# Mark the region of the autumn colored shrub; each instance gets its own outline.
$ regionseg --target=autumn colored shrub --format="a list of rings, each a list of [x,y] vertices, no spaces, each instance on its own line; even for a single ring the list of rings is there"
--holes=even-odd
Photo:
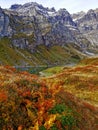
[[[25,125],[25,128],[29,126],[30,124],[31,126],[31,122],[28,116],[26,105],[23,103],[23,97],[20,96],[15,89],[11,88],[10,87],[8,93],[8,97],[7,101],[0,102],[0,108],[1,118],[2,122],[0,122],[0,126],[2,126],[2,130],[4,128],[7,130],[9,126],[10,127],[14,129],[18,129],[18,126],[23,125],[23,128]]]
[[[49,130],[53,130],[64,129],[65,130],[67,127],[69,130],[73,130],[73,126],[74,128],[78,127],[76,125],[76,120],[74,116],[72,115],[74,115],[73,111],[68,107],[64,105],[66,104],[56,104],[53,108],[49,110],[49,114],[56,114],[57,115],[55,120],[53,124],[50,128]]]
[[[93,105],[96,105],[98,100],[98,91],[97,93],[98,85],[98,72],[97,74],[98,68],[93,66],[87,66],[75,67],[67,69],[63,71],[63,70],[59,73],[50,77],[39,77],[35,75],[30,74],[26,72],[18,72],[12,68],[8,66],[4,67],[0,65],[0,130],[80,130],[80,129],[82,125],[85,129],[82,130],[85,130],[91,128],[93,128],[89,130],[94,130],[92,129],[96,127],[91,127],[90,123],[94,124],[96,119],[97,119],[97,108]],[[84,123],[86,124],[84,125],[89,125],[89,127],[83,125],[82,123]],[[87,116],[86,118],[85,116],[85,111]],[[83,119],[85,119],[85,122],[84,121]],[[91,115],[88,114],[91,113]]]

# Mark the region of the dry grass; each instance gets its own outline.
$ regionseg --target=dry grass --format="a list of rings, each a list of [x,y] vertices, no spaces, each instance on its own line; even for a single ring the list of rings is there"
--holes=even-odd
[[[66,89],[64,90],[72,93],[77,97],[87,101],[97,106],[98,106],[98,65],[94,64],[96,65],[92,64],[94,65],[88,65],[78,66],[80,65],[71,68],[65,69],[64,68],[62,72],[61,70],[61,73],[54,75],[44,79],[49,87],[53,86],[54,84],[56,85],[60,85],[60,84]]]

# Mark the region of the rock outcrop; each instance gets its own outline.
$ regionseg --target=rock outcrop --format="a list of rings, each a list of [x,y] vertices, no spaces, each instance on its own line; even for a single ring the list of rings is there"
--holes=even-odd
[[[0,7],[0,35],[1,37],[5,36],[9,36],[12,30],[11,29],[9,25],[10,23],[9,17]]]
[[[90,9],[87,13],[80,13],[82,12],[75,14],[72,15],[72,16],[74,20],[75,23],[77,23],[77,26],[82,34],[90,41],[93,47],[97,47],[98,45],[98,37],[97,39],[98,35],[98,9],[92,10],[94,9]]]
[[[78,36],[76,35],[80,35],[80,33],[75,22],[73,21],[71,16],[67,10],[65,9],[61,9],[57,11],[53,8],[50,9],[48,8],[43,7],[43,6],[33,2],[29,3],[27,3],[23,5],[17,5],[17,4],[10,6],[12,7],[8,10],[3,10],[2,8],[0,13],[2,18],[1,21],[0,37],[6,36],[11,37],[13,42],[13,45],[19,47],[24,48],[28,47],[31,51],[32,52],[37,45],[44,44],[45,46],[49,46],[58,45],[63,46],[67,44],[65,43],[74,43],[79,47],[81,43],[76,37]]]
[[[20,49],[27,50],[31,53],[34,53],[38,51],[37,49],[39,45],[44,45],[47,49],[51,50],[51,47],[55,46],[59,46],[67,51],[65,52],[72,55],[80,57],[80,59],[88,55],[91,55],[96,52],[94,50],[92,54],[91,51],[97,47],[93,44],[93,48],[89,40],[90,40],[85,34],[87,34],[89,30],[92,30],[92,28],[96,28],[97,30],[97,21],[95,26],[93,23],[93,27],[91,25],[87,28],[85,24],[85,20],[87,23],[88,17],[92,24],[92,21],[96,16],[90,13],[91,11],[90,11],[86,17],[86,13],[81,12],[81,14],[77,15],[74,14],[73,16],[65,9],[61,9],[57,11],[53,8],[46,8],[39,4],[35,2],[30,2],[32,3],[27,3],[23,5],[17,5],[19,4],[12,5],[10,9],[1,9],[0,7],[0,17],[1,15],[0,24],[0,37],[2,38],[7,37],[11,39],[12,43],[11,47],[15,47]],[[74,16],[78,20],[73,20]],[[83,19],[79,17],[82,15]],[[91,16],[93,17],[91,20]]]

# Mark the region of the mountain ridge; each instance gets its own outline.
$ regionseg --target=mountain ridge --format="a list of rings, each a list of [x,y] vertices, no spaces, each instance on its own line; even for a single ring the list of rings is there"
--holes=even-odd
[[[39,46],[45,46],[47,50],[51,52],[51,47],[55,46],[59,46],[60,50],[65,50],[65,56],[67,52],[68,58],[69,59],[72,57],[78,57],[78,59],[88,56],[94,53],[97,53],[95,47],[90,43],[89,39],[85,37],[79,29],[79,26],[77,26],[77,23],[73,21],[71,14],[65,9],[61,9],[57,11],[53,8],[49,9],[50,8],[46,8],[41,5],[37,3],[31,2],[32,3],[27,3],[23,5],[12,5],[10,9],[1,9],[0,7],[0,14],[1,18],[0,23],[0,37],[2,38],[6,37],[10,38],[11,42],[11,46],[9,47],[21,49],[22,51],[26,50],[27,51],[33,55],[36,51],[37,52],[41,50],[38,50]],[[48,59],[45,63],[43,58],[42,62],[46,64],[51,64],[53,63],[48,61]],[[61,62],[58,58],[58,63],[57,62],[57,61],[54,57],[54,61],[55,59],[57,64],[59,64]],[[39,52],[42,53],[42,58],[45,54],[43,52]],[[51,59],[50,55],[49,58]]]
[[[75,23],[76,22],[79,29],[82,34],[90,41],[92,45],[97,47],[98,46],[97,42],[98,43],[97,37],[98,35],[98,23],[97,25],[98,19],[98,8],[94,9],[91,9],[86,12],[88,13],[85,13],[81,15],[82,14],[80,13],[79,13],[75,15],[75,14],[71,17],[75,18],[76,17]],[[77,17],[76,15],[79,15],[81,16],[79,17]]]

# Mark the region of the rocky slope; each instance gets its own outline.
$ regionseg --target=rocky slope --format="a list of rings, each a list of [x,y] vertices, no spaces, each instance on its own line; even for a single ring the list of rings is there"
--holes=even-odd
[[[86,37],[91,43],[94,48],[95,46],[98,47],[98,37],[97,39],[98,35],[98,9],[93,10],[91,9],[86,13],[82,12],[76,13],[78,14],[73,14],[72,16],[75,23],[77,23],[77,26],[82,34],[85,36],[86,36]]]
[[[34,64],[37,64],[34,60],[31,55],[35,53],[37,54],[37,58],[39,62],[43,62],[40,64],[62,64],[61,58],[55,58],[55,56],[54,57],[54,63],[50,60],[52,55],[57,55],[58,53],[57,51],[60,50],[60,56],[62,57],[61,51],[64,52],[64,59],[68,56],[67,61],[72,58],[75,58],[75,60],[77,56],[79,60],[87,55],[90,55],[90,53],[86,53],[89,51],[90,42],[83,36],[81,34],[76,24],[72,19],[71,15],[69,13],[66,9],[61,9],[57,11],[53,8],[49,9],[44,7],[43,6],[33,2],[30,3],[27,3],[23,5],[12,5],[10,9],[5,10],[0,8],[0,17],[1,15],[0,24],[0,37],[2,38],[6,37],[10,38],[11,43],[10,47],[16,51],[17,49],[20,55],[25,57],[29,60],[34,61]],[[57,50],[55,54],[51,53],[51,48],[54,48],[54,46],[58,46],[58,50]],[[46,57],[44,60],[44,56],[47,55],[47,54],[43,52],[44,48],[46,48],[48,55],[49,59],[49,61]],[[22,52],[24,51],[29,52],[29,58]],[[42,50],[38,49],[41,45]],[[24,59],[24,64],[28,64],[25,61]],[[66,63],[63,59],[63,63]],[[40,61],[40,57],[43,57],[41,59]]]

